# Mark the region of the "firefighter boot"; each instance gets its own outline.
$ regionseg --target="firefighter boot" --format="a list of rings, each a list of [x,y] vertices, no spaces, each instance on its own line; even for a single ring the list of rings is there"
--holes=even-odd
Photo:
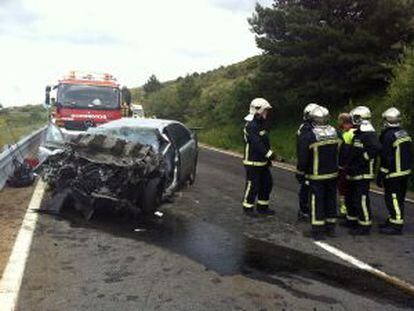
[[[245,216],[255,218],[256,216],[256,214],[253,208],[243,208],[243,213]]]
[[[299,210],[297,214],[297,221],[300,222],[308,222],[310,218],[310,215],[307,213],[305,213],[301,210]]]
[[[325,232],[320,230],[312,230],[311,235],[312,233],[312,238],[316,241],[326,240],[325,239]]]
[[[258,215],[267,216],[273,216],[275,213],[275,211],[271,209],[270,209],[268,205],[263,205],[257,204],[257,213]]]
[[[361,235],[359,236],[366,235],[370,235],[371,228],[370,227],[358,226],[355,228],[350,229],[349,234],[354,235]]]
[[[392,235],[402,235],[402,228],[400,227],[396,228],[398,227],[388,226],[386,226],[381,228],[380,227],[379,231],[381,234]]]
[[[346,227],[350,229],[356,229],[358,225],[357,221],[352,219],[353,220],[346,218],[344,222],[340,223],[340,225]]]
[[[336,228],[335,224],[327,224],[326,227],[326,236],[327,236],[331,238],[332,238],[336,237],[336,233],[335,226]]]

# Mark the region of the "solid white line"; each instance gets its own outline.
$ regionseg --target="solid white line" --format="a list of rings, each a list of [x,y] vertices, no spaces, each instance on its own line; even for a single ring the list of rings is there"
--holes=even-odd
[[[29,254],[33,236],[38,217],[38,213],[45,189],[45,183],[39,180],[37,184],[25,215],[6,267],[0,282],[0,306],[2,311],[11,311],[15,310],[27,259]]]
[[[241,158],[244,157],[240,154],[235,152],[224,150],[206,145],[204,144],[198,144],[203,148],[208,149],[217,152],[232,156],[237,158]],[[282,163],[276,161],[272,161],[272,165],[280,169],[292,172],[296,172],[296,170],[293,165],[285,164],[280,164]],[[374,189],[370,189],[370,192],[380,195],[384,195],[384,192],[380,190]],[[414,200],[406,197],[405,202],[409,203],[414,204]]]
[[[379,277],[392,284],[414,295],[414,285],[411,284],[396,277],[388,275],[384,272],[377,269],[346,253],[324,242],[316,241],[314,243],[326,251],[355,266],[360,269],[368,272]],[[234,152],[228,151],[202,144],[199,145],[205,148],[214,151],[232,156],[238,158],[242,158],[242,155]],[[288,165],[284,165],[277,162],[273,162],[273,165],[279,168],[293,172],[295,172],[294,168]],[[381,191],[375,190],[370,190],[374,193],[383,194]],[[406,199],[407,202],[414,203],[414,200]]]
[[[221,153],[238,158],[243,158],[243,156],[239,153],[234,152],[213,147],[203,144],[198,144],[203,148],[208,149],[213,151]],[[292,166],[288,164],[283,164],[279,162],[275,161],[272,161],[272,165],[281,169],[293,172],[296,172],[296,169]]]
[[[315,244],[323,249],[328,252],[360,269],[368,272],[384,280],[389,283],[393,284],[394,286],[398,287],[411,294],[414,295],[414,285],[413,285],[394,276],[389,275],[386,273],[373,267],[350,255],[324,242],[318,241],[314,241]]]

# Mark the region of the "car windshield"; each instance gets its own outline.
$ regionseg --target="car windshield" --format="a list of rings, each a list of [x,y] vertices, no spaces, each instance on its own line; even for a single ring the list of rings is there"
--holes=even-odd
[[[94,109],[120,109],[120,92],[117,88],[102,86],[81,85],[61,84],[58,88],[58,103],[64,107]]]
[[[92,128],[88,129],[88,132],[99,134],[103,134],[115,136],[126,140],[146,145],[151,145],[155,151],[159,151],[159,143],[158,136],[156,130],[148,128],[128,127],[122,127],[110,128],[100,127],[102,128],[96,127],[98,128]]]
[[[65,142],[65,138],[63,134],[60,129],[56,126],[51,124],[52,125],[49,125],[46,131],[45,142],[47,144],[55,144],[53,145],[62,144]]]

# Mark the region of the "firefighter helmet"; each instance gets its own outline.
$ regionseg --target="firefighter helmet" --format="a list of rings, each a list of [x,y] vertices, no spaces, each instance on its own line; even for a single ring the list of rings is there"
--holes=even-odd
[[[322,106],[318,106],[312,110],[309,115],[309,118],[315,126],[324,126],[328,124],[329,120],[329,110],[326,108]]]
[[[362,121],[371,119],[371,112],[369,108],[365,106],[359,106],[351,110],[350,114],[352,121],[353,124],[356,125],[361,125]]]
[[[263,98],[256,98],[252,100],[250,104],[249,113],[245,118],[246,121],[251,121],[253,120],[255,115],[258,114],[262,114],[265,110],[269,109],[273,108],[272,107],[268,101]]]
[[[393,107],[388,109],[382,114],[383,122],[385,127],[399,127],[401,124],[401,112],[396,108]]]
[[[304,108],[303,115],[303,119],[304,121],[309,120],[310,116],[309,116],[312,111],[319,106],[318,104],[314,103],[310,103]]]

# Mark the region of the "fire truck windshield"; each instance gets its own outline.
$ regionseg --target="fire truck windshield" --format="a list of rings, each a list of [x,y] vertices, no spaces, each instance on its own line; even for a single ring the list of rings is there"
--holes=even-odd
[[[57,102],[63,107],[71,108],[98,109],[120,109],[120,91],[116,88],[104,86],[83,85],[69,84],[62,84],[58,86]]]

